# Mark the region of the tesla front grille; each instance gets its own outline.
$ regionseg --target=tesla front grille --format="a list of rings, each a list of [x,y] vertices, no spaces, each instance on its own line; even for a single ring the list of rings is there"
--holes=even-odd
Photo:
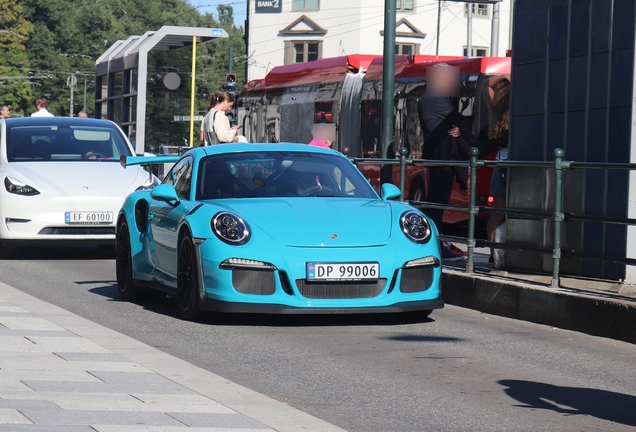
[[[115,235],[115,227],[51,227],[42,229],[39,233],[41,235],[105,235]]]
[[[296,284],[299,291],[305,298],[322,299],[343,299],[370,298],[378,296],[382,291],[386,283],[386,279],[379,279],[378,281],[370,282],[336,283],[338,282],[314,283],[308,282],[304,279],[297,279]]]
[[[433,274],[434,268],[430,266],[423,267],[407,268],[402,270],[402,275],[400,283],[400,291],[403,293],[410,293],[421,292],[429,289],[433,281]]]
[[[237,268],[232,270],[232,283],[236,291],[244,294],[267,295],[274,294],[276,288],[275,279],[275,272],[271,270]]]

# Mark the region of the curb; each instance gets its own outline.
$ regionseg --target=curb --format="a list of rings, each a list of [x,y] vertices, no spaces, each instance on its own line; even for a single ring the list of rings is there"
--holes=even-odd
[[[490,314],[586,333],[591,335],[605,337],[632,343],[636,343],[636,302],[632,299],[621,300],[621,297],[601,293],[585,292],[564,288],[553,289],[548,287],[489,277],[477,274],[468,275],[463,272],[444,268],[442,276],[443,287],[442,296],[446,303]]]

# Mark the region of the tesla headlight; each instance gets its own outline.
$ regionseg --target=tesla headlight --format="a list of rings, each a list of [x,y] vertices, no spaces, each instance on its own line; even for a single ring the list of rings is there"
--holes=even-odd
[[[248,224],[240,217],[230,212],[218,212],[213,218],[211,223],[212,229],[218,238],[227,243],[233,245],[243,245],[249,241],[251,234]]]
[[[7,176],[4,181],[5,187],[8,192],[11,193],[20,195],[31,196],[40,194],[40,192],[33,187],[26,184],[12,177]]]
[[[153,174],[151,174],[147,180],[141,185],[136,189],[136,191],[149,190],[160,184],[160,182],[158,178]]]
[[[407,238],[416,243],[425,243],[431,238],[431,228],[426,218],[418,212],[410,210],[402,214],[400,218],[400,227]]]

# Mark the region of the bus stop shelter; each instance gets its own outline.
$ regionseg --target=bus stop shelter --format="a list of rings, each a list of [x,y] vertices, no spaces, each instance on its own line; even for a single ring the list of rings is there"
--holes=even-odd
[[[143,154],[146,149],[146,139],[149,132],[148,126],[149,120],[148,104],[153,103],[157,106],[155,111],[160,114],[165,112],[171,115],[170,107],[174,105],[176,112],[183,114],[185,102],[190,102],[190,137],[193,133],[196,62],[196,46],[202,44],[229,37],[224,29],[171,26],[164,26],[156,31],[149,31],[142,35],[136,35],[116,42],[96,60],[95,113],[96,118],[109,119],[120,125],[129,138],[134,141],[137,154]]]

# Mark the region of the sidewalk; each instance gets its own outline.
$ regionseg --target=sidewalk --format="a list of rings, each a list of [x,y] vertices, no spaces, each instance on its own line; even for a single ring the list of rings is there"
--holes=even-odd
[[[489,314],[498,315],[620,340],[636,344],[636,286],[619,284],[606,281],[571,277],[561,277],[561,288],[550,288],[551,276],[516,273],[503,270],[492,270],[488,268],[489,249],[476,249],[475,274],[464,273],[465,262],[457,263],[444,263],[442,290],[443,297],[446,303],[481,311]]]
[[[271,430],[282,431],[339,431],[343,430],[325,422],[114,331],[108,329],[0,283],[0,431],[75,432],[131,432],[228,431],[239,432]]]

